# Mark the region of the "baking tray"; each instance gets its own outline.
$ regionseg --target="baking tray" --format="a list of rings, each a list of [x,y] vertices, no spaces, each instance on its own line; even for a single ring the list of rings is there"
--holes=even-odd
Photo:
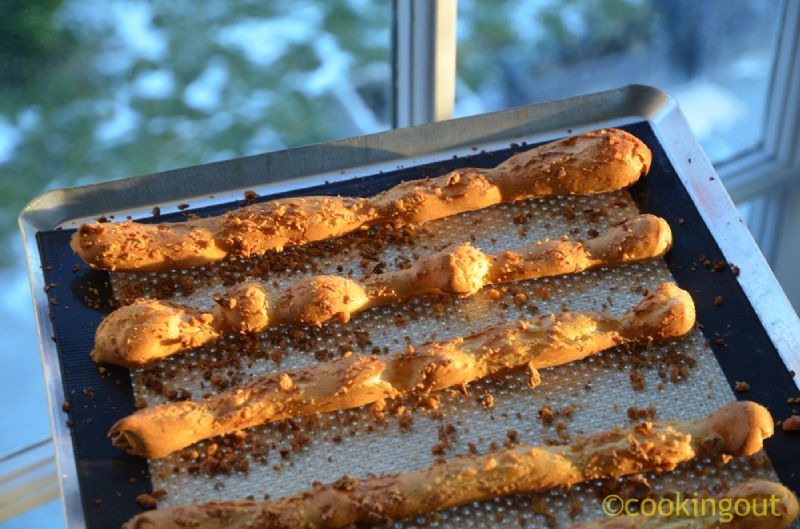
[[[785,398],[798,394],[796,374],[800,368],[800,323],[707,159],[701,151],[675,101],[659,90],[644,86],[630,86],[614,91],[440,123],[172,171],[75,189],[50,191],[33,200],[19,216],[29,268],[67,523],[69,527],[117,527],[139,510],[132,498],[150,486],[145,459],[124,455],[104,438],[112,422],[134,408],[129,371],[112,367],[101,373],[88,356],[96,326],[107,312],[104,305],[110,295],[108,274],[89,270],[71,253],[67,242],[75,226],[98,217],[132,217],[149,223],[154,205],[163,212],[158,221],[182,220],[186,214],[211,215],[239,206],[244,190],[254,190],[264,199],[311,194],[372,195],[403,180],[419,178],[466,166],[491,167],[513,153],[537,143],[606,126],[620,126],[642,138],[654,152],[652,173],[630,190],[640,210],[663,216],[672,226],[683,225],[666,262],[677,283],[692,293],[698,308],[698,318],[729,383],[746,379],[753,389],[742,396],[766,404],[777,419],[791,413]],[[790,437],[779,431],[767,444],[767,451],[781,480],[796,491],[800,486],[799,468]],[[741,271],[737,277],[726,264],[724,272],[698,274],[704,258],[710,263],[732,263]],[[715,308],[713,299],[721,294],[726,302]],[[61,408],[68,400],[70,425]],[[191,203],[192,209],[177,211],[181,203]]]

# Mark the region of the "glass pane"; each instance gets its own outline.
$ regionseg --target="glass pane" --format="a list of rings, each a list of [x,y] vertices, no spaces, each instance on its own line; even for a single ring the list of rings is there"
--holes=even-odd
[[[793,213],[786,205],[787,191],[780,187],[774,190],[762,193],[737,203],[739,213],[766,258],[773,266],[777,265],[775,258],[778,253],[777,245],[780,237],[782,225],[790,224],[786,218]]]
[[[458,73],[456,114],[467,115],[605,90],[633,83],[651,84],[667,91],[677,98],[690,123],[712,161],[719,162],[756,146],[760,141],[782,10],[780,3],[753,0],[581,0],[460,0],[458,27]]]
[[[390,127],[390,34],[392,10],[390,0],[276,1],[233,0],[47,0],[42,2],[4,1],[0,10],[0,198],[0,239],[8,250],[0,253],[0,331],[3,368],[0,373],[0,455],[50,435],[37,343],[16,218],[26,201],[48,188],[82,184],[274,150],[297,145],[378,131]]]

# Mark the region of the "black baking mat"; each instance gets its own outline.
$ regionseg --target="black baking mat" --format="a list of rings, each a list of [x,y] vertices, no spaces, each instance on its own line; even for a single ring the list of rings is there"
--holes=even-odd
[[[65,395],[71,406],[61,419],[70,422],[81,493],[88,529],[118,527],[141,510],[135,501],[137,495],[151,489],[145,459],[131,456],[112,446],[105,434],[115,421],[135,410],[129,372],[125,369],[107,365],[103,373],[89,356],[96,327],[108,310],[107,303],[110,293],[108,273],[89,270],[70,250],[69,239],[74,230],[57,230],[36,233],[48,291]],[[665,259],[677,283],[692,294],[698,310],[698,318],[731,387],[738,381],[748,382],[751,390],[736,396],[766,405],[777,419],[786,418],[791,410],[785,399],[797,393],[793,381],[716,244],[648,124],[638,123],[624,128],[639,137],[652,149],[654,158],[650,173],[631,189],[640,210],[661,216],[669,222],[674,234],[674,246]],[[363,178],[258,198],[263,201],[292,196],[315,195],[371,196],[402,181],[433,176],[461,167],[494,167],[511,155],[531,147],[523,144],[493,152],[475,151],[472,155],[416,167],[404,168]],[[796,492],[800,489],[800,462],[797,457],[797,439],[779,431],[765,446],[781,480]],[[201,216],[217,215],[243,204],[233,202],[140,220],[144,222],[166,222],[184,220],[188,212]]]

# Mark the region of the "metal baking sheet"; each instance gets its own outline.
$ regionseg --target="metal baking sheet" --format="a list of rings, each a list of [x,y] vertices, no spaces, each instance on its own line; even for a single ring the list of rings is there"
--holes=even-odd
[[[139,510],[132,498],[151,485],[145,460],[126,456],[108,444],[104,433],[116,419],[134,409],[130,378],[126,370],[112,368],[102,374],[87,356],[94,330],[105,311],[85,305],[88,294],[92,307],[109,296],[110,280],[106,273],[89,271],[68,250],[69,233],[79,222],[103,215],[146,217],[156,204],[166,213],[186,201],[197,215],[214,214],[238,205],[245,189],[253,189],[264,197],[315,194],[371,195],[401,180],[436,174],[460,166],[492,166],[526,142],[530,144],[605,126],[623,126],[647,142],[655,154],[652,173],[630,191],[639,209],[664,216],[676,230],[676,244],[666,263],[679,285],[693,293],[706,337],[721,344],[711,346],[729,384],[746,379],[753,389],[742,396],[766,404],[778,419],[791,412],[785,399],[798,393],[789,370],[797,372],[800,332],[797,318],[693,137],[673,100],[656,89],[634,86],[601,94],[264,155],[95,186],[47,193],[32,202],[21,215],[31,276],[67,518],[70,527],[114,527]],[[780,479],[797,490],[797,466],[788,437],[779,432],[766,448]],[[738,277],[730,273],[697,273],[704,266],[700,255],[713,262],[732,262],[742,271]],[[70,401],[71,431],[61,408],[64,400]],[[159,220],[181,219],[184,213],[162,215]],[[714,298],[721,295],[725,301],[721,307],[714,306]],[[188,196],[187,190],[202,190],[203,196]]]

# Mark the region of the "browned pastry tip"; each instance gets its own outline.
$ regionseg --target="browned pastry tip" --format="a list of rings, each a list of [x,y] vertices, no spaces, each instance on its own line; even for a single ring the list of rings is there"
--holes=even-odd
[[[646,213],[612,227],[606,233],[589,240],[547,240],[489,255],[467,243],[453,245],[439,252],[421,257],[410,268],[373,275],[359,281],[343,276],[326,275],[302,277],[277,291],[264,281],[249,280],[233,287],[217,298],[217,305],[207,313],[186,306],[154,300],[139,300],[110,314],[97,329],[92,357],[97,361],[130,366],[145,364],[178,352],[216,340],[224,333],[256,333],[276,325],[318,325],[331,320],[347,322],[352,314],[377,306],[404,302],[413,298],[432,294],[462,296],[473,295],[486,285],[580,272],[602,266],[617,266],[662,256],[671,246],[671,233],[666,221]]]
[[[129,220],[116,223],[109,222],[82,224],[72,236],[70,242],[71,250],[88,264],[96,269],[142,271],[162,271],[174,268],[186,268],[198,266],[223,259],[230,253],[228,249],[224,248],[216,234],[216,224],[208,219],[194,219],[184,222],[153,224],[144,224]]]
[[[770,437],[774,434],[774,425],[771,415],[767,409],[760,405],[749,401],[740,401],[728,405],[708,416],[704,423],[705,432],[703,434],[721,444],[720,450],[728,454],[736,456],[745,456],[754,454],[762,449],[763,440]]]
[[[749,516],[736,516],[722,527],[733,529],[784,529],[797,520],[800,509],[797,498],[793,492],[781,484],[763,480],[754,480],[736,486],[726,493],[720,495],[719,498],[729,498],[733,500],[742,499],[756,502],[757,508],[751,511]],[[762,516],[764,501],[769,505],[766,515]]]
[[[632,134],[619,129],[604,129],[555,141],[513,156],[494,169],[492,179],[503,191],[504,201],[514,201],[535,196],[596,194],[613,191],[629,186],[648,173],[652,162],[652,153],[644,143]],[[538,178],[528,179],[518,178],[522,174],[537,174]]]
[[[649,214],[644,214],[628,220],[615,227],[609,229],[606,233],[585,242],[589,253],[593,259],[609,264],[618,264],[638,261],[664,255],[672,245],[672,234],[668,223],[662,218]]]
[[[247,206],[219,216],[172,223],[144,224],[133,222],[83,224],[71,238],[71,247],[75,253],[92,267],[106,270],[157,271],[196,266],[217,261],[229,256],[245,257],[335,237],[378,224],[404,225],[421,223],[464,212],[482,209],[496,204],[562,194],[592,194],[617,190],[632,184],[650,168],[651,154],[646,145],[629,133],[615,129],[604,129],[560,140],[515,155],[493,169],[459,169],[439,177],[405,182],[381,194],[365,199],[346,197],[306,197],[286,199]]]
[[[616,516],[572,526],[568,529],[754,529],[784,529],[793,523],[798,517],[798,502],[796,496],[786,487],[778,483],[764,480],[755,480],[740,484],[717,496],[714,510],[708,502],[695,509],[693,504],[688,502],[683,506],[689,514],[665,516],[624,515]],[[733,507],[738,502],[747,502],[748,508],[740,507],[738,516]],[[727,507],[723,500],[730,501]],[[667,493],[667,500],[672,497]],[[720,510],[726,511],[724,515]]]
[[[195,347],[216,339],[220,337],[220,327],[212,315],[181,305],[162,300],[138,299],[132,304],[114,311],[103,319],[95,333],[95,343],[91,355],[96,362],[116,364],[128,367],[142,365],[152,360],[155,355],[162,357]]]
[[[543,315],[533,321],[514,321],[495,324],[466,337],[423,344],[409,351],[380,356],[353,355],[307,368],[268,374],[204,400],[162,404],[145,408],[117,422],[110,431],[115,445],[135,454],[158,458],[206,438],[281,419],[356,407],[403,395],[422,394],[460,385],[510,369],[526,367],[536,374],[538,369],[565,364],[622,344],[646,345],[676,338],[690,331],[694,322],[694,306],[688,293],[668,282],[656,288],[622,317],[584,312],[567,312]]]
[[[267,288],[263,282],[247,280],[227,290],[224,295],[214,299],[218,306],[211,312],[211,316],[220,322],[220,326],[227,332],[255,333],[263,330],[270,325],[270,307],[275,305],[271,289]]]
[[[334,529],[359,524],[382,524],[463,504],[516,494],[568,487],[589,480],[610,479],[632,474],[669,471],[699,456],[740,454],[726,452],[727,444],[716,442],[718,435],[707,421],[716,422],[713,417],[683,422],[675,421],[647,422],[588,436],[563,446],[541,446],[521,445],[486,454],[455,458],[415,472],[360,479],[347,476],[329,485],[316,485],[313,489],[273,500],[219,502],[162,509],[137,515],[126,525],[126,529],[223,529],[286,529],[317,528]],[[749,415],[749,403],[736,403],[725,413]],[[757,426],[747,421],[741,421],[741,429]],[[759,430],[756,438],[767,433]]]
[[[696,320],[696,313],[694,304],[690,294],[673,283],[666,282],[661,284],[654,290],[646,294],[644,300],[622,318],[622,322],[627,338],[636,341],[665,341],[688,333],[694,325]]]

